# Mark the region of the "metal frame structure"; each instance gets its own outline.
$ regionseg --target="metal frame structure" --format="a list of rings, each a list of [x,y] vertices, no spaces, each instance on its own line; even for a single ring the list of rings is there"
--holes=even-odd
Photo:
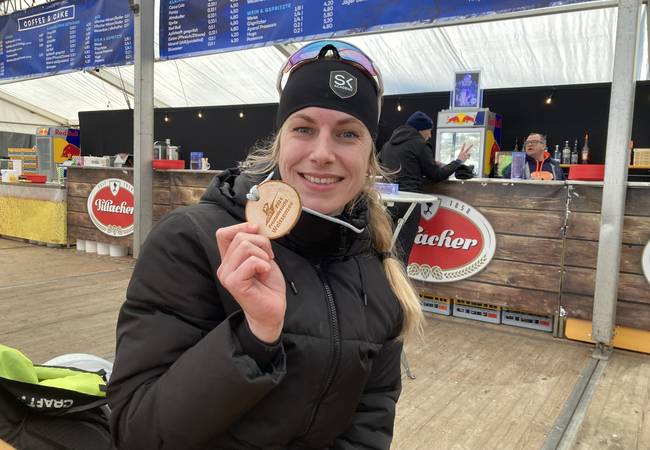
[[[620,0],[619,4],[613,70],[606,149],[605,172],[602,201],[595,288],[592,321],[592,336],[597,345],[594,357],[607,359],[612,341],[615,322],[618,291],[621,249],[628,173],[629,152],[633,115],[635,87],[636,80],[634,74],[639,24],[640,0]]]
[[[21,10],[26,9],[35,5],[35,2],[32,0],[0,0],[0,15],[8,15]]]
[[[134,12],[134,42],[135,46],[134,59],[135,64],[134,109],[134,222],[133,249],[133,257],[138,258],[142,246],[152,226],[153,192],[153,170],[152,165],[153,157],[154,113],[154,12],[155,6],[152,0],[136,0],[131,2],[131,7]]]

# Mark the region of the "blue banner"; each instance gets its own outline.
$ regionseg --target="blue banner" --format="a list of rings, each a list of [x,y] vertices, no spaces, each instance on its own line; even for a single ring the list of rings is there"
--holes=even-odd
[[[485,16],[579,3],[589,3],[597,0],[160,0],[160,55],[162,59],[167,59],[319,38],[354,34],[454,22]]]
[[[0,17],[0,79],[26,78],[67,72],[78,70],[133,63],[133,14],[129,7],[129,0],[62,0]]]

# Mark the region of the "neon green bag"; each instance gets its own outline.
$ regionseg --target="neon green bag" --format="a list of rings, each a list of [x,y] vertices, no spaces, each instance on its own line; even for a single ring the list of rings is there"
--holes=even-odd
[[[35,365],[23,354],[17,350],[0,344],[0,388],[3,388],[20,402],[41,414],[48,414],[57,415],[86,410],[106,404],[106,379],[104,371],[91,372],[73,368],[54,367]]]

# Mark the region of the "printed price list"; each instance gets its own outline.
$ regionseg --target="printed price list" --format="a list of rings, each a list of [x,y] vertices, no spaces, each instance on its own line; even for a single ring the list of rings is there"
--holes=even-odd
[[[65,6],[53,9],[35,8],[0,18],[0,78],[15,78],[111,65],[132,63],[133,59],[133,14],[126,8],[122,11],[113,11],[109,14],[97,14],[99,7],[92,11],[85,11],[82,6],[63,3]]]

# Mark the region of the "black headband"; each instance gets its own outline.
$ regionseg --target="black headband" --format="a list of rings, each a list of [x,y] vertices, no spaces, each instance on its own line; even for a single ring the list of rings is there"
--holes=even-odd
[[[360,120],[369,131],[372,138],[376,138],[378,125],[379,111],[378,97],[374,82],[371,78],[359,69],[352,65],[338,60],[326,59],[307,63],[295,69],[290,75],[281,95],[276,117],[276,124],[279,129],[287,118],[293,113],[307,107],[313,106],[345,112]]]

